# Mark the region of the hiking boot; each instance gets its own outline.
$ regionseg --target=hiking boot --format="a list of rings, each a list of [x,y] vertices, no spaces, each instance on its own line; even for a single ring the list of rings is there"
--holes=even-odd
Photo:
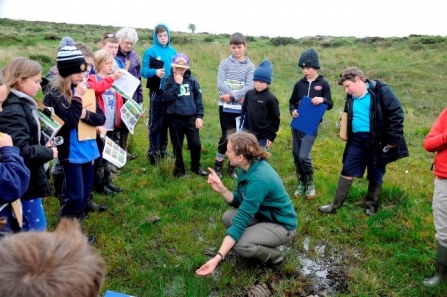
[[[92,197],[92,199],[87,200],[86,208],[86,212],[103,212],[107,210],[109,208],[105,205],[100,205],[94,202]]]
[[[186,175],[186,172],[184,168],[175,168],[173,174],[174,176],[178,178],[182,177]]]

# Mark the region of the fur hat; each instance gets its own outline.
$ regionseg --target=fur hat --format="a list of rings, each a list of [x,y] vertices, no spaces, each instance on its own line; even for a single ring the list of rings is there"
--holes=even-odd
[[[302,68],[305,67],[310,67],[316,69],[320,69],[319,57],[318,56],[317,52],[312,48],[308,50],[304,52],[303,52],[299,59],[298,66]]]
[[[83,72],[87,71],[87,64],[85,59],[82,53],[76,47],[72,46],[65,46],[58,51],[57,58],[57,67],[59,74],[63,77],[67,77],[72,74]]]
[[[253,81],[258,81],[263,82],[269,84],[271,84],[272,79],[272,75],[273,69],[272,71],[272,66],[269,60],[265,59],[264,59],[255,70],[254,72]]]
[[[189,59],[185,54],[181,53],[177,53],[172,59],[171,62],[171,66],[176,67],[189,69],[190,67],[190,63]]]

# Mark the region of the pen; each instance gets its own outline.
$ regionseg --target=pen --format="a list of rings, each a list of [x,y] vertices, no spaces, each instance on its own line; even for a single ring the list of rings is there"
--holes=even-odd
[[[85,105],[87,106],[83,106],[83,108],[86,108],[92,105],[94,103],[90,103],[90,104]]]

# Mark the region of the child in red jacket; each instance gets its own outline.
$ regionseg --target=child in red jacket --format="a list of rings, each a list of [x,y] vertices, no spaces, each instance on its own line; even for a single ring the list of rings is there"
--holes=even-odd
[[[106,121],[104,127],[107,131],[106,135],[111,139],[113,136],[113,131],[117,132],[122,126],[120,109],[123,105],[123,99],[121,95],[112,88],[113,82],[121,77],[121,70],[114,70],[114,58],[108,51],[100,50],[94,53],[94,59],[96,74],[89,75],[88,80],[89,89],[94,89],[97,103],[104,111],[106,117]],[[94,162],[97,163],[96,168],[95,180],[96,189],[99,193],[112,195],[121,192],[123,189],[114,185],[111,180],[111,174],[110,163],[106,160],[102,158],[102,152],[104,145],[102,139],[97,139],[98,147],[101,153],[101,157]],[[104,171],[103,178],[101,173],[99,173],[102,167]]]

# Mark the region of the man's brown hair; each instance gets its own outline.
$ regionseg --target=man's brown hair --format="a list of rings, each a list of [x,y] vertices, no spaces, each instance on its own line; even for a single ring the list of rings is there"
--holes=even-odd
[[[2,285],[0,285],[0,296],[21,296],[54,297],[58,296],[75,297],[81,296],[88,297],[98,297],[105,275],[105,263],[96,250],[88,244],[87,239],[82,233],[78,221],[74,219],[61,219],[55,232],[24,232],[6,236],[0,240],[0,278]]]

